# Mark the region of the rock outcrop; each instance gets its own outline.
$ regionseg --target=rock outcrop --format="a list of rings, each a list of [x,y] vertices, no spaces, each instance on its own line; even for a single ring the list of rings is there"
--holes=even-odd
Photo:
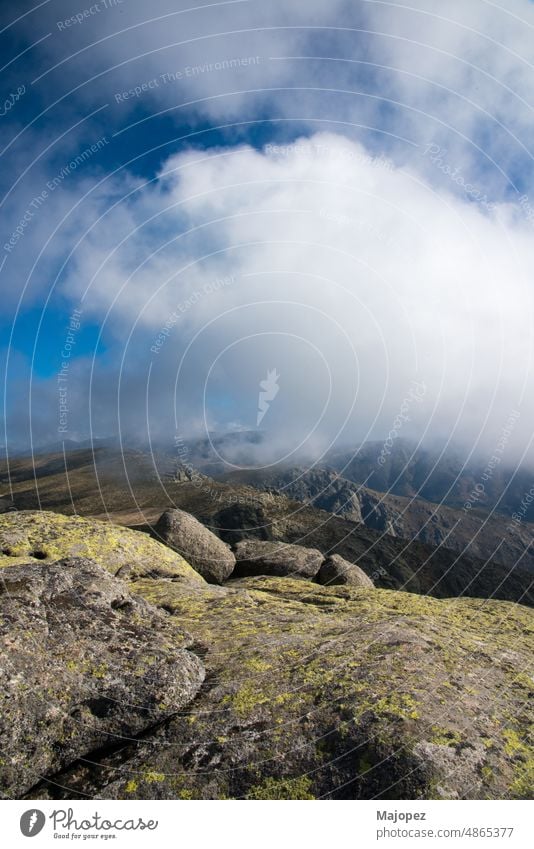
[[[183,510],[172,509],[164,512],[158,521],[154,529],[154,534],[168,546],[183,556],[202,577],[210,583],[220,584],[231,575],[235,566],[235,557],[227,545],[191,515]]]
[[[17,513],[8,513],[0,516],[0,568],[35,561],[49,562],[70,557],[82,557],[95,559],[102,567],[120,578],[133,578],[149,574],[153,576],[167,577],[188,583],[202,582],[200,575],[179,555],[164,545],[153,540],[146,534],[94,519],[87,519],[77,516],[67,516],[45,511],[21,511]]]
[[[0,783],[4,795],[38,799],[114,798],[253,799],[484,799],[531,798],[534,759],[531,742],[532,657],[534,646],[532,613],[526,606],[487,599],[457,598],[442,599],[366,586],[322,585],[313,581],[324,561],[320,551],[256,540],[240,541],[235,548],[250,557],[264,549],[262,568],[287,569],[292,555],[297,579],[277,576],[235,577],[222,587],[204,582],[178,555],[147,537],[144,559],[134,544],[140,534],[95,521],[42,516],[46,540],[38,538],[39,516],[20,514],[0,516],[3,547],[0,591],[2,654],[0,688],[3,746]],[[73,546],[73,524],[94,551],[93,558],[53,560],[53,553]],[[161,548],[172,559],[163,566]]]
[[[2,766],[0,770],[0,790],[4,796],[19,798],[43,777],[61,769],[94,750],[132,738],[175,713],[195,696],[204,678],[204,667],[198,657],[187,650],[193,641],[183,630],[140,597],[129,595],[128,585],[116,579],[93,561],[79,558],[45,564],[32,563],[3,569],[0,573],[0,665],[0,734],[2,741]]]
[[[327,558],[323,563],[315,579],[320,584],[328,586],[341,585],[345,585],[359,587],[374,587],[373,582],[362,569],[355,564],[350,563],[338,555],[334,554]]]
[[[515,604],[467,599],[439,600],[408,593],[345,586],[325,587],[310,582],[272,577],[235,580],[226,587],[188,588],[185,584],[139,579],[133,590],[168,611],[177,627],[187,629],[202,648],[207,680],[194,701],[146,738],[127,743],[118,751],[104,752],[55,775],[33,792],[31,798],[76,798],[85,793],[99,798],[268,799],[333,799],[530,798],[532,754],[528,741],[529,716],[528,702],[533,686],[529,672],[532,648],[531,611]]]
[[[289,545],[275,542],[251,540],[243,540],[235,546],[236,567],[234,573],[236,577],[265,575],[311,579],[315,577],[321,567],[324,557],[318,549],[308,548],[298,545]]]
[[[445,598],[464,595],[513,601],[534,606],[534,547],[530,545],[533,526],[520,522],[510,528],[510,520],[504,516],[476,516],[473,511],[456,511],[420,500],[374,494],[402,515],[403,531],[395,519],[395,536],[287,498],[240,483],[237,474],[228,477],[229,482],[210,481],[200,487],[194,482],[155,484],[151,477],[152,457],[135,452],[113,452],[97,449],[33,458],[16,458],[3,470],[4,478],[8,475],[16,504],[19,511],[38,508],[68,513],[75,509],[80,515],[105,517],[122,525],[148,529],[170,505],[187,511],[221,536],[230,525],[220,521],[221,512],[246,506],[261,517],[259,523],[250,515],[254,527],[263,527],[271,540],[317,548],[326,553],[335,553],[360,566],[380,588],[405,590]],[[237,526],[230,542],[252,535],[249,521],[242,534]],[[257,473],[256,485],[264,488],[267,484],[265,473]]]

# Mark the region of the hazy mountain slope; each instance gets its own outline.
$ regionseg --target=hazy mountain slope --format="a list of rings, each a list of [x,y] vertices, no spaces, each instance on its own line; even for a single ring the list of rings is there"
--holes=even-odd
[[[224,478],[229,482],[241,482],[280,493],[352,520],[363,523],[369,528],[408,540],[417,539],[433,546],[444,546],[458,553],[466,553],[482,559],[491,559],[511,568],[516,565],[534,572],[534,525],[525,522],[515,523],[500,513],[486,514],[481,511],[456,509],[417,498],[411,498],[377,492],[360,484],[354,483],[327,469],[308,470],[297,468],[232,473]]]
[[[325,554],[335,552],[362,567],[378,586],[403,589],[443,597],[465,595],[516,600],[529,604],[533,603],[532,576],[520,568],[510,569],[493,560],[486,562],[467,554],[458,555],[445,547],[433,547],[418,541],[407,542],[285,497],[263,492],[246,485],[223,483],[200,477],[192,482],[175,482],[170,479],[158,479],[151,457],[139,452],[126,452],[122,455],[100,448],[93,457],[91,452],[67,454],[67,471],[64,470],[64,458],[57,455],[40,458],[34,470],[31,460],[18,460],[14,468],[16,481],[13,485],[13,496],[18,509],[46,509],[58,512],[108,517],[120,523],[138,526],[154,523],[162,511],[170,506],[180,507],[211,526],[223,539],[241,532],[243,526],[248,527],[243,536],[255,536],[259,527],[264,537],[318,548]]]
[[[362,483],[375,490],[410,497],[416,496],[427,500],[460,508],[469,500],[475,509],[489,510],[495,507],[499,512],[510,515],[517,510],[534,481],[534,470],[527,467],[516,467],[504,452],[487,478],[484,477],[490,456],[465,462],[463,455],[453,449],[447,449],[440,457],[440,452],[416,446],[405,440],[399,439],[394,442],[389,454],[383,454],[383,466],[378,461],[385,443],[379,442],[369,442],[348,450],[334,449],[326,455],[322,464],[338,472],[345,478],[357,483]],[[534,500],[525,512],[524,521],[534,521]],[[479,488],[483,482],[483,491]]]

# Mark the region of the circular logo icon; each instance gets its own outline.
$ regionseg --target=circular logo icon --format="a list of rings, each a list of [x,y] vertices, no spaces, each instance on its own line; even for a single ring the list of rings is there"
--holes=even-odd
[[[30,809],[22,814],[20,821],[20,829],[23,835],[27,837],[33,837],[40,833],[45,824],[46,818],[44,813],[37,809]]]

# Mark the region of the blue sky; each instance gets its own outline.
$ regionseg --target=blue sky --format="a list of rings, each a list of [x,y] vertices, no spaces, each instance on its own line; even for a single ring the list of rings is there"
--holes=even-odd
[[[531,145],[533,69],[530,59],[534,14],[527,0],[514,0],[501,10],[483,1],[442,3],[414,0],[410,8],[393,2],[225,2],[197,5],[159,0],[149,8],[138,0],[48,3],[4,3],[0,15],[3,107],[0,111],[2,248],[0,262],[4,440],[12,447],[121,432],[141,439],[254,426],[259,383],[271,367],[280,368],[280,391],[263,423],[277,452],[324,449],[338,439],[380,438],[387,434],[412,380],[423,380],[429,389],[406,423],[406,435],[417,439],[450,438],[473,450],[489,450],[509,409],[525,403],[524,430],[518,427],[516,453],[529,449],[527,388],[531,376],[530,279],[534,201]],[[72,310],[83,311],[69,363],[68,402],[61,427],[57,380]],[[151,345],[178,306],[180,314],[156,356]],[[218,287],[214,281],[235,275],[233,284]]]

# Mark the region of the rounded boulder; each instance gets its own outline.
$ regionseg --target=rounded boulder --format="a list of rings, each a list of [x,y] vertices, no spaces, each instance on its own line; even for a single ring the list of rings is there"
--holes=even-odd
[[[158,521],[154,529],[154,533],[163,543],[177,552],[209,583],[220,584],[230,576],[234,570],[236,561],[234,555],[227,545],[189,513],[178,509],[171,509],[164,512]]]
[[[307,548],[302,546],[271,541],[245,540],[238,543],[235,548],[236,560],[237,561],[235,575],[241,577],[262,575],[311,579],[315,577],[324,559],[322,553],[317,549]]]
[[[373,581],[360,567],[346,560],[339,555],[333,554],[326,559],[319,570],[315,581],[320,584],[329,586],[338,585],[347,585],[357,587],[374,587]]]

